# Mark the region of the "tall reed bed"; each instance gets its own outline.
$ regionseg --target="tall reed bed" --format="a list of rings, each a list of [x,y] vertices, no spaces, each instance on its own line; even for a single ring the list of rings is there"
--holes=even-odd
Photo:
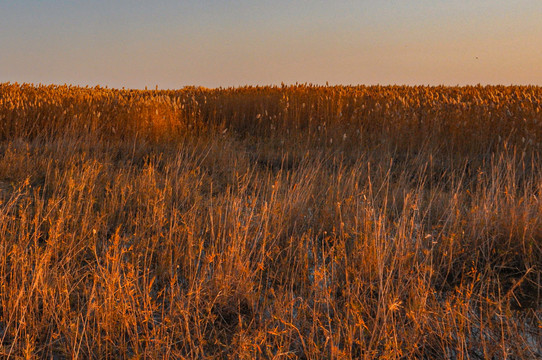
[[[540,157],[542,138],[542,90],[537,87],[325,87],[309,86],[221,89],[186,88],[178,91],[139,91],[73,87],[0,84],[0,355],[12,358],[351,358],[448,358],[529,359],[542,356],[542,165]]]

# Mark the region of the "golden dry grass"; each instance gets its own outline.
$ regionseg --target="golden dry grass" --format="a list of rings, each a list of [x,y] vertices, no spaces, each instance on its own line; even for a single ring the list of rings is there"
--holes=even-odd
[[[178,91],[142,91],[7,84],[0,84],[0,350],[1,358],[170,358],[298,358],[369,359],[444,358],[531,359],[542,356],[542,89],[538,87],[329,87],[306,86],[223,89],[186,88]]]

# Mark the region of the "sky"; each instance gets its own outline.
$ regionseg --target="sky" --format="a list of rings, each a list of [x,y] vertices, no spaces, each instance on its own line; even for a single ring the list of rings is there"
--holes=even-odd
[[[175,89],[188,85],[219,87],[304,83],[321,84],[398,84],[415,85],[522,84],[542,85],[542,0],[536,0],[306,0],[222,0],[106,0],[0,0],[0,82],[85,85],[114,87]]]

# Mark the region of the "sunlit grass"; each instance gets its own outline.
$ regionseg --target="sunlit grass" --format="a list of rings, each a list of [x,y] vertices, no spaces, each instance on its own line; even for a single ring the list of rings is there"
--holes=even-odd
[[[542,167],[540,157],[542,138],[542,89],[535,87],[311,87],[213,89],[189,88],[178,91],[135,91],[0,84],[0,354],[16,358],[279,358],[534,358],[541,355],[542,321]]]

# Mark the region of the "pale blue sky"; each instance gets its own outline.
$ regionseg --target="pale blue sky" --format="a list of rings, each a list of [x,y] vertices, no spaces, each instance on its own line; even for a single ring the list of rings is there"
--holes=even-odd
[[[146,87],[179,88],[185,85],[200,85],[209,87],[290,83],[371,84],[542,84],[542,0],[536,0],[454,0],[382,0],[288,1],[202,0],[198,1],[144,0],[0,0],[0,81],[88,85],[140,88]]]

